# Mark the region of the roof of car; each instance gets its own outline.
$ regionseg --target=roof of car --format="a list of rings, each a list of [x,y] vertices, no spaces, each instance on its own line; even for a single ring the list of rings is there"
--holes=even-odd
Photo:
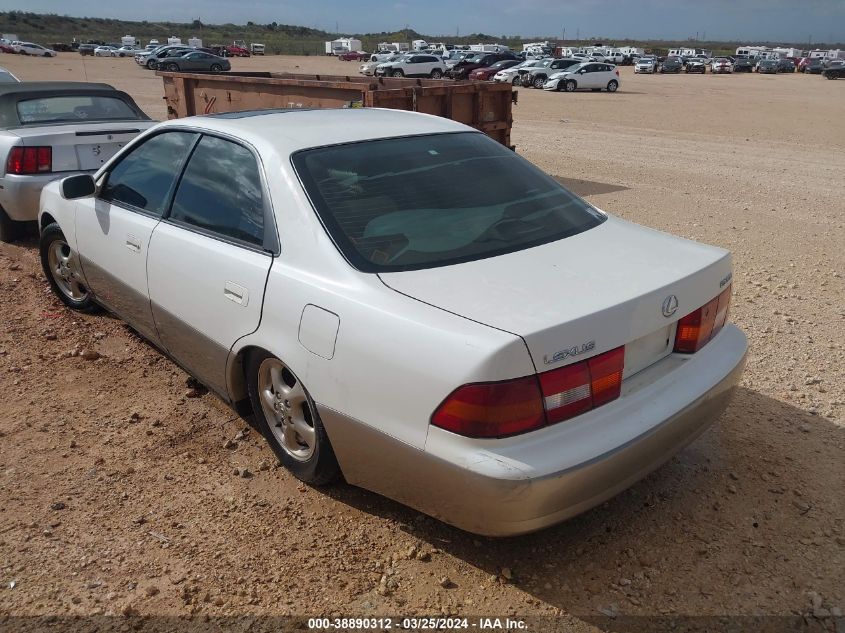
[[[3,84],[0,88],[0,95],[6,95],[14,93],[20,93],[60,91],[87,90],[116,90],[113,86],[103,83],[71,82],[55,81],[31,81],[12,84]]]
[[[167,121],[161,126],[177,126],[184,125],[234,135],[258,147],[270,144],[281,154],[289,154],[302,149],[375,139],[442,133],[475,131],[469,127],[446,118],[400,110],[373,108],[338,108],[334,109],[301,109],[253,111],[241,116],[216,115],[191,117]]]

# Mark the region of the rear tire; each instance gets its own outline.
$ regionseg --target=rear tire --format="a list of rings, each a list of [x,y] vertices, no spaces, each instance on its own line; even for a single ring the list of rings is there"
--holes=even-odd
[[[21,233],[21,223],[15,221],[11,219],[2,207],[0,207],[0,242],[9,243],[17,240]]]
[[[99,306],[94,302],[92,294],[76,275],[71,272],[73,268],[68,265],[76,256],[68,244],[58,224],[50,223],[41,233],[39,245],[40,257],[43,271],[53,292],[67,307],[80,312],[90,313],[99,311]]]
[[[433,69],[430,75],[431,79],[436,79],[434,80],[441,79],[443,76],[443,72],[439,69]]]
[[[268,352],[261,350],[251,353],[247,360],[247,380],[249,396],[257,425],[280,462],[297,478],[310,485],[318,486],[327,484],[338,478],[340,470],[329,439],[312,399],[299,379],[286,364]]]
[[[618,88],[619,83],[615,80],[611,80],[607,85],[607,91],[613,93],[611,92],[616,92]]]

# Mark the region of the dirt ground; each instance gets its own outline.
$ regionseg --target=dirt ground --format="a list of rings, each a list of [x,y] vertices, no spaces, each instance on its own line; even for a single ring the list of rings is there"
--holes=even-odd
[[[717,425],[666,466],[601,507],[530,537],[494,540],[469,535],[373,494],[343,484],[320,491],[306,487],[274,465],[271,452],[253,430],[213,396],[188,397],[187,375],[112,317],[71,314],[52,298],[39,268],[35,239],[0,249],[0,518],[0,615],[151,614],[401,615],[442,613],[562,616],[571,630],[589,630],[577,617],[609,629],[623,616],[807,616],[802,625],[830,631],[845,605],[845,558],[843,426],[845,413],[845,81],[827,81],[817,76],[637,76],[624,67],[620,92],[563,94],[521,89],[512,136],[519,152],[606,211],[652,227],[724,247],[735,253],[733,318],[751,340],[748,367],[734,401]],[[0,64],[26,79],[103,80],[129,92],[154,119],[165,116],[161,79],[127,59],[95,59],[65,53],[52,60],[0,56]],[[358,64],[323,58],[266,57],[232,61],[235,70],[261,69],[354,74]],[[99,352],[97,361],[78,356],[81,349]],[[246,466],[252,477],[234,474]]]

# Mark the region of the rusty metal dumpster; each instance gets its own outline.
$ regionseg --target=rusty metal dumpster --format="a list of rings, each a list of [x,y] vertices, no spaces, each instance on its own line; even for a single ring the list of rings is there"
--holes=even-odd
[[[516,103],[517,95],[510,84],[464,81],[313,75],[263,72],[212,74],[158,71],[163,80],[168,115],[170,119],[201,114],[275,108],[316,108],[379,107],[414,111],[446,117],[478,129],[510,148],[510,133],[512,125],[512,105]]]

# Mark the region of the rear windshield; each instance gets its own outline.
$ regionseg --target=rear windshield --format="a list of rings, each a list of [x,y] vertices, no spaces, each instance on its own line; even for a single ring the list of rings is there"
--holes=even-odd
[[[17,103],[17,112],[19,120],[22,125],[32,125],[70,122],[139,119],[139,115],[120,98],[103,96],[75,96],[51,96],[39,98],[22,100]]]
[[[423,269],[490,257],[566,238],[601,224],[606,217],[521,157],[485,135],[471,132],[376,140],[306,150],[296,153],[291,160],[322,222],[342,253],[353,266],[368,273]]]

